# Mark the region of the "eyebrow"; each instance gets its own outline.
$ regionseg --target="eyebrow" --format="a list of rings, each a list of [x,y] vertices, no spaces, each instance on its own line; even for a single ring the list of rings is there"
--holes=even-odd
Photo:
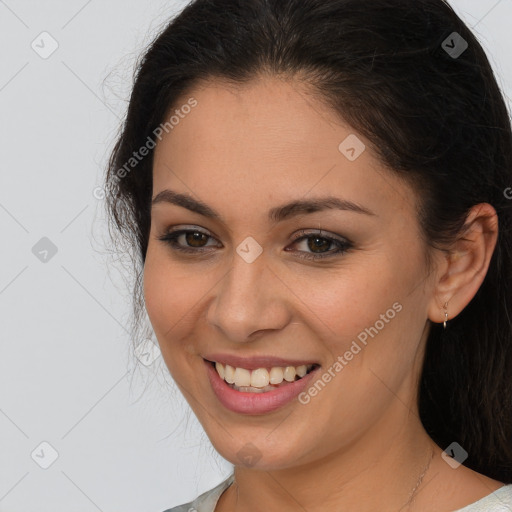
[[[303,214],[309,214],[328,209],[334,209],[354,212],[371,216],[375,216],[375,213],[362,206],[350,201],[332,196],[327,196],[305,200],[298,200],[270,209],[268,213],[269,221],[276,223]],[[160,203],[168,203],[176,205],[206,217],[222,221],[220,214],[204,203],[195,199],[188,194],[177,193],[169,189],[165,189],[158,193],[152,200],[152,205]]]

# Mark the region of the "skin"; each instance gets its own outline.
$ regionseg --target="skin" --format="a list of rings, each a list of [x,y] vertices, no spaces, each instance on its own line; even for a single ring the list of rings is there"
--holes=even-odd
[[[222,494],[215,512],[279,510],[438,511],[454,510],[479,500],[504,484],[461,466],[453,470],[441,457],[442,449],[433,443],[420,422],[415,399],[429,324],[444,321],[443,303],[448,302],[449,320],[459,314],[474,296],[486,274],[498,232],[496,212],[489,204],[479,205],[472,209],[465,238],[446,251],[429,249],[421,235],[416,213],[418,198],[411,187],[382,165],[370,148],[370,144],[298,82],[265,76],[237,88],[218,81],[205,82],[189,93],[199,104],[157,144],[154,162],[153,198],[164,189],[190,194],[220,213],[222,220],[211,219],[166,202],[154,204],[144,277],[146,307],[167,367],[220,455],[235,465],[235,483]],[[403,309],[305,406],[296,400],[272,413],[248,416],[229,411],[220,404],[207,379],[202,355],[216,351],[248,356],[267,354],[318,361],[324,371],[346,352],[360,333],[373,324],[397,301]],[[308,199],[331,194],[371,209],[374,215],[331,209],[299,216],[274,224],[268,222],[267,210],[293,200]],[[315,250],[313,237],[294,242],[292,235],[304,229],[350,239],[354,248],[317,262],[300,259],[299,254],[333,253],[337,246],[327,244]],[[186,229],[200,228],[209,235],[194,244],[182,235],[178,243],[187,248],[207,247],[205,255],[183,255],[159,238],[174,226]],[[349,161],[337,148],[350,133],[366,143],[366,150],[354,161]],[[250,265],[235,250],[250,235],[264,250]],[[246,466],[236,454],[249,442],[256,446],[260,457],[254,466]],[[411,503],[408,498],[425,471]],[[432,266],[427,266],[426,253],[431,250]]]

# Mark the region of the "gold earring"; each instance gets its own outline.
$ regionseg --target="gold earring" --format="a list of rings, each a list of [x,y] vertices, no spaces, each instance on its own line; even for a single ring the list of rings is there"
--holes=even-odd
[[[443,328],[446,329],[448,317],[447,307],[448,303],[446,301],[443,307],[444,307],[445,312],[445,319],[443,323]]]

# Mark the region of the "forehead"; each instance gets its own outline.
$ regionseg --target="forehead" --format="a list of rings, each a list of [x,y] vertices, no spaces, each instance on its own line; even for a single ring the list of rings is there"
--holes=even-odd
[[[273,78],[262,78],[239,86],[213,81],[195,88],[177,102],[169,114],[175,113],[192,97],[197,103],[193,109],[184,109],[177,124],[158,143],[155,151],[153,195],[166,188],[195,194],[205,202],[215,201],[219,205],[249,208],[251,204],[261,205],[262,201],[280,202],[306,196],[336,194],[356,202],[371,204],[371,210],[412,207],[410,189],[380,163],[373,153],[364,137],[358,134],[331,109],[321,102],[301,83]],[[346,153],[347,145],[356,152]]]
[[[164,144],[159,144],[158,153],[166,146],[169,152],[178,149],[181,157],[194,155],[185,155],[187,146],[201,149],[201,154],[217,155],[221,153],[232,162],[253,159],[255,166],[259,161],[280,160],[302,161],[305,156],[316,161],[321,158],[337,159],[339,138],[349,128],[342,125],[336,115],[308,94],[306,87],[297,82],[272,78],[262,78],[236,86],[216,81],[204,83],[177,101],[172,111],[178,109],[193,95],[198,105],[172,129],[172,137],[165,137]]]

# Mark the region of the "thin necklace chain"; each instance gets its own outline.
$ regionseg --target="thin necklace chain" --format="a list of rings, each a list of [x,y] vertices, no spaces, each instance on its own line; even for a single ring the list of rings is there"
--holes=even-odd
[[[431,453],[428,462],[420,476],[417,483],[414,488],[411,492],[411,495],[408,501],[402,506],[400,510],[401,510],[405,507],[410,505],[414,498],[416,493],[417,493],[418,489],[421,484],[424,477],[430,467],[432,461],[434,456],[434,450],[435,449],[431,448]]]
[[[428,461],[415,486],[411,492],[411,495],[409,499],[400,509],[401,511],[405,507],[411,504],[425,475],[430,467],[432,461],[434,456],[434,450],[432,447],[430,456]],[[233,482],[236,487],[236,503],[238,503],[238,499],[239,495],[238,496],[239,489],[236,481]]]

